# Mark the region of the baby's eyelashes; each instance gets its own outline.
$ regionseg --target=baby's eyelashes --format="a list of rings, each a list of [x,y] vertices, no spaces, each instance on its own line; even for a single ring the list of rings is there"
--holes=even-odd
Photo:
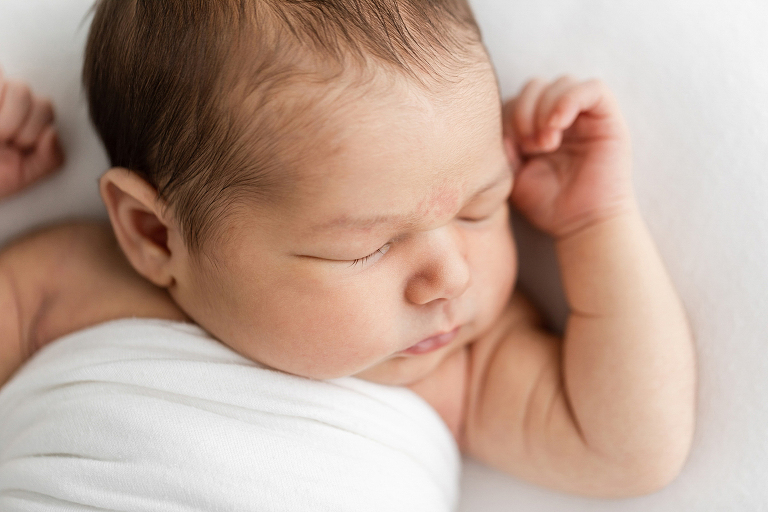
[[[387,243],[372,253],[362,258],[359,258],[352,260],[350,267],[364,266],[367,264],[372,264],[376,262],[388,252],[391,247],[391,242]]]
[[[481,223],[488,220],[493,217],[494,212],[491,213],[473,216],[469,215],[461,216],[457,219],[464,222],[473,223]]]
[[[330,249],[326,251],[318,250],[316,254],[294,254],[296,257],[324,265],[329,265],[340,266],[343,268],[360,268],[369,266],[380,260],[391,248],[393,241],[389,241],[378,248],[370,254],[358,258],[352,257],[344,257],[345,251],[341,250],[333,254],[334,250]]]

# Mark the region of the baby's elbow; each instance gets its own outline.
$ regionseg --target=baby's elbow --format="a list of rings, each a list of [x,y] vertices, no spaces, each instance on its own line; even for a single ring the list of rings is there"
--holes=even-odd
[[[634,472],[630,475],[632,479],[631,484],[631,491],[627,497],[647,495],[660,491],[675,481],[682,471],[684,464],[684,459],[682,462],[672,461],[665,461],[645,464],[641,470]]]
[[[626,498],[647,495],[660,491],[676,480],[683,470],[689,454],[691,445],[691,437],[674,440],[659,447],[655,450],[636,455],[629,461],[624,463],[619,471],[613,474],[620,475],[621,482],[615,488],[620,492],[610,497],[619,498]]]

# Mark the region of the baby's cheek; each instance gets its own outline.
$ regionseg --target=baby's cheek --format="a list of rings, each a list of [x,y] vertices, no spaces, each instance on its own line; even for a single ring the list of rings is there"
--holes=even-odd
[[[499,291],[500,295],[499,299],[505,304],[510,296],[517,277],[518,263],[515,243],[510,228],[506,232],[499,251],[500,257],[497,262],[498,273],[504,276],[504,279],[499,279]]]
[[[477,251],[479,262],[476,267],[478,274],[478,283],[482,288],[486,310],[496,313],[501,311],[506,304],[512,291],[517,275],[517,254],[511,228],[506,217],[496,230],[489,234],[482,245]]]
[[[303,334],[304,344],[296,350],[305,359],[305,363],[317,372],[311,376],[318,378],[335,378],[354,374],[391,353],[393,342],[397,348],[396,318],[398,311],[394,308],[395,302],[381,299],[391,295],[386,284],[359,276],[354,284],[347,280],[337,287],[327,287],[311,301],[305,302],[301,312],[300,331],[297,335]]]

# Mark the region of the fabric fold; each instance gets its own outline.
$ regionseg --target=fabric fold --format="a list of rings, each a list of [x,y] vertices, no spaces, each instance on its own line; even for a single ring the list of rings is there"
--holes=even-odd
[[[78,510],[163,511],[219,510],[312,511],[453,511],[457,502],[460,457],[450,432],[426,402],[407,389],[378,385],[353,378],[313,381],[265,368],[233,352],[194,325],[156,320],[129,319],[110,322],[68,336],[44,348],[0,392],[0,511]]]

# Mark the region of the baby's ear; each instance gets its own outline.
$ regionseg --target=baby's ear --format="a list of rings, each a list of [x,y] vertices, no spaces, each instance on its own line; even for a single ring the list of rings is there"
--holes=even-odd
[[[169,245],[169,234],[176,231],[174,223],[168,218],[166,210],[155,189],[135,173],[122,168],[112,168],[102,176],[99,183],[101,196],[106,206],[116,238],[127,258],[136,271],[156,285],[165,288],[170,287],[174,282],[172,261],[173,253]]]

